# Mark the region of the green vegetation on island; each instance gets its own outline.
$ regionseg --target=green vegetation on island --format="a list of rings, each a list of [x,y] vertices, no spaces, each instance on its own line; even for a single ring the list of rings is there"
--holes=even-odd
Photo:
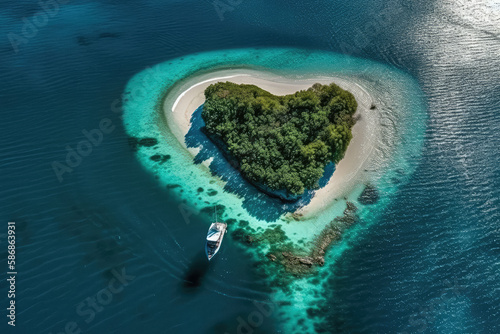
[[[240,171],[245,178],[254,183],[268,188],[273,191],[283,191],[288,195],[297,196],[303,194],[306,189],[318,188],[318,181],[324,173],[325,166],[331,162],[337,163],[342,159],[352,137],[351,129],[355,122],[353,116],[357,107],[357,103],[353,95],[334,84],[324,85],[317,83],[308,89],[284,96],[276,96],[254,85],[242,85],[227,82],[210,85],[205,91],[206,101],[203,108],[202,117],[205,122],[205,132],[239,164]]]

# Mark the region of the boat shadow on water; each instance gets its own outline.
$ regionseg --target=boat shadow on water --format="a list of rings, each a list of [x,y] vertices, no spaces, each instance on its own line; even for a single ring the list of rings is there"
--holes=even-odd
[[[194,257],[190,263],[183,277],[183,288],[188,291],[193,291],[202,285],[203,280],[207,273],[209,268],[209,263],[210,263],[207,259],[204,251],[199,251]]]
[[[185,137],[185,142],[188,148],[199,148],[200,150],[194,159],[194,164],[200,164],[204,161],[213,157],[213,160],[209,167],[212,174],[221,178],[225,183],[224,191],[233,193],[244,198],[243,203],[243,207],[247,210],[249,214],[258,219],[269,221],[273,221],[279,218],[283,214],[296,211],[298,208],[308,204],[311,200],[314,194],[315,190],[308,190],[297,202],[286,203],[278,199],[264,194],[243,178],[239,172],[224,156],[222,152],[201,130],[205,125],[201,115],[203,104],[191,115],[191,126]],[[318,181],[320,188],[325,186],[335,170],[335,166],[331,164],[325,168],[324,176]]]

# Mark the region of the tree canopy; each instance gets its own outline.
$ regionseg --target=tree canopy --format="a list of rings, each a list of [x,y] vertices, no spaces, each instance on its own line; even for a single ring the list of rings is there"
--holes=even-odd
[[[293,195],[300,195],[307,189],[316,188],[326,165],[330,162],[338,163],[342,159],[352,137],[351,129],[355,122],[353,116],[357,107],[357,102],[352,94],[334,84],[324,85],[317,83],[308,89],[284,96],[276,96],[254,85],[237,84],[226,82],[209,85],[205,91],[206,102],[203,107],[202,117],[205,122],[205,131],[225,144],[225,149],[239,162],[240,170],[244,177],[251,181],[261,183],[273,190],[284,190]]]

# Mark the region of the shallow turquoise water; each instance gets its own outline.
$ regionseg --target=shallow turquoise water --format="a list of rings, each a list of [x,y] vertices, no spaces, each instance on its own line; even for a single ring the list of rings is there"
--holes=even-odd
[[[314,330],[314,324],[323,321],[320,317],[311,319],[305,311],[321,302],[325,293],[323,286],[313,279],[320,276],[323,282],[327,279],[336,260],[355,240],[357,231],[367,229],[388,205],[392,196],[409,178],[420,156],[427,119],[421,91],[413,79],[401,71],[371,61],[324,52],[294,49],[243,49],[212,52],[192,55],[158,64],[136,75],[126,86],[123,119],[127,133],[134,138],[155,138],[159,144],[148,147],[140,146],[137,155],[144,167],[153,174],[164,187],[172,188],[181,203],[180,209],[187,218],[193,213],[206,212],[210,218],[214,205],[225,207],[222,218],[248,221],[253,229],[279,225],[296,245],[301,240],[309,243],[335,216],[341,216],[345,206],[345,199],[335,202],[331,199],[332,205],[304,221],[291,221],[282,216],[290,211],[275,205],[277,201],[252,190],[233,192],[222,179],[199,162],[215,156],[213,164],[226,165],[226,172],[235,174],[214,147],[201,158],[197,155],[194,159],[179,143],[176,137],[171,133],[163,112],[163,97],[177,83],[198,73],[226,68],[250,68],[273,73],[292,78],[313,78],[317,76],[334,76],[358,82],[375,99],[381,132],[375,139],[378,143],[375,147],[378,157],[369,166],[369,179],[380,190],[381,198],[377,204],[364,208],[356,201],[365,184],[361,182],[346,198],[361,207],[360,218],[365,223],[355,226],[349,233],[349,237],[333,247],[328,256],[328,264],[313,278],[296,280],[292,288],[293,294],[285,294],[279,289],[274,292],[274,302],[291,302],[293,307],[279,307],[286,314],[284,327],[288,333]],[[251,250],[257,259],[265,259],[267,245]],[[168,162],[161,163],[150,158],[156,155],[169,156]],[[295,328],[297,319],[303,319],[301,327]],[[244,187],[252,187],[242,180],[237,180]],[[201,142],[190,146],[202,146]],[[189,132],[184,140],[189,141]],[[224,176],[225,170],[219,171]]]

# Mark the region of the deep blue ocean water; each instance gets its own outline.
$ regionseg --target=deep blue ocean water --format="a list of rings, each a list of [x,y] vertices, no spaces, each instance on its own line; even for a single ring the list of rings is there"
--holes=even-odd
[[[415,77],[426,94],[429,117],[424,150],[410,181],[402,187],[379,221],[366,230],[335,264],[335,277],[329,282],[327,314],[331,333],[500,333],[500,219],[499,215],[500,43],[499,5],[492,2],[472,4],[465,2],[339,1],[221,1],[217,8],[212,1],[109,1],[93,2],[69,1],[45,20],[38,13],[42,7],[35,1],[2,2],[0,21],[3,37],[0,45],[1,159],[0,217],[6,226],[7,221],[16,221],[17,240],[16,329],[9,327],[3,314],[0,332],[37,333],[61,333],[74,325],[86,333],[238,333],[239,317],[246,319],[256,310],[255,301],[269,300],[257,267],[227,238],[216,262],[205,267],[201,249],[207,224],[201,217],[191,216],[187,225],[176,201],[139,165],[128,143],[115,103],[132,75],[159,62],[197,52],[242,47],[299,47],[341,52],[393,65]],[[82,131],[95,129],[107,117],[113,130],[59,182],[51,163],[65,160],[68,146],[74,149],[85,136]],[[280,333],[280,323],[271,315],[254,333]],[[108,294],[110,282],[116,282],[123,269],[128,276],[122,291]],[[1,308],[7,307],[5,269],[0,282]],[[2,262],[6,261],[6,227],[0,233]],[[11,45],[12,33],[20,37],[17,53]],[[89,306],[94,297],[106,302],[102,308]],[[28,31],[26,20],[40,23],[36,31]]]

